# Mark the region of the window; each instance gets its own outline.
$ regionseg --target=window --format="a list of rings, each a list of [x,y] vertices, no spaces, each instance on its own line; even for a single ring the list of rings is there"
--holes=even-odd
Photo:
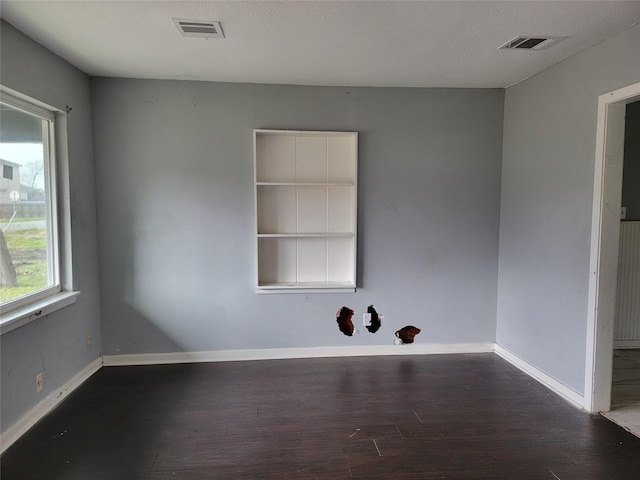
[[[56,197],[55,187],[56,183],[54,136],[55,121],[54,112],[29,101],[1,92],[0,101],[0,155],[3,173],[0,185],[0,306],[3,312],[3,322],[6,313],[26,306],[60,292],[60,281]]]
[[[13,167],[9,165],[3,165],[3,177],[4,179],[13,180]]]

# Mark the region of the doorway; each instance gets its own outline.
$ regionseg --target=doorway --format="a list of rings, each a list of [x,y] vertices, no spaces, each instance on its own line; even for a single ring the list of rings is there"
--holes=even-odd
[[[625,114],[627,104],[640,100],[640,82],[618,90],[599,96],[594,180],[588,312],[587,351],[585,374],[585,409],[593,413],[610,411],[611,405],[613,358],[613,340],[618,263],[620,214],[622,191],[623,159],[625,126]]]
[[[613,364],[610,411],[603,414],[609,419],[629,430],[640,437],[640,244],[640,191],[637,187],[640,183],[640,100],[626,105],[622,189],[622,202],[615,318],[614,322]]]

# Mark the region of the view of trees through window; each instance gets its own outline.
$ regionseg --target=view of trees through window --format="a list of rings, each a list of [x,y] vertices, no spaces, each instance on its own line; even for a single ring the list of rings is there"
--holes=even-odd
[[[54,286],[57,282],[55,271],[50,193],[50,177],[49,166],[53,118],[45,118],[3,102],[0,105],[0,159],[2,175],[0,179],[0,303],[4,305],[11,301],[32,295]]]

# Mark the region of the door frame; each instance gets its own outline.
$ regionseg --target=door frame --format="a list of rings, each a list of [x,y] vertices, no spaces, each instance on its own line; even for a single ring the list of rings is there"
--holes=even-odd
[[[633,84],[599,96],[595,156],[592,221],[587,322],[587,337],[585,373],[584,409],[592,413],[610,410],[613,360],[613,338],[619,242],[619,230],[622,183],[625,115],[626,105],[640,99],[640,82]]]

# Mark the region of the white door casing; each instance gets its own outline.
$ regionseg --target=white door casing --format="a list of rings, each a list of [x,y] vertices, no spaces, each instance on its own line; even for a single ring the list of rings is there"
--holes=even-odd
[[[640,98],[640,82],[599,96],[598,109],[594,181],[588,303],[586,360],[585,365],[585,377],[584,408],[591,413],[610,410],[612,372],[613,338],[619,241],[619,231],[624,145],[625,115],[626,105]]]

